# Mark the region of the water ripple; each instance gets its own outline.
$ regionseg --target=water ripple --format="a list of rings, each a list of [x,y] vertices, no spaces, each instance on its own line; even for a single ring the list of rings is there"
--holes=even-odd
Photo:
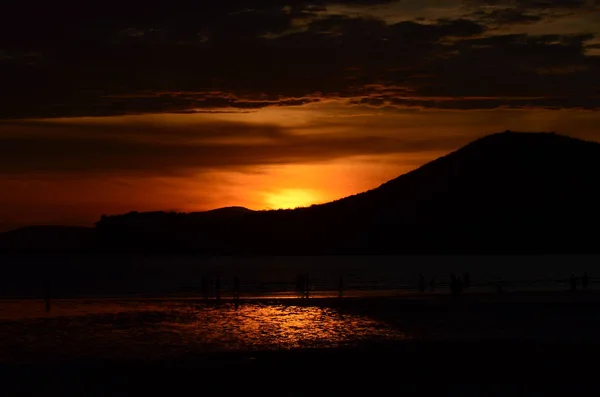
[[[385,339],[405,339],[405,335],[371,318],[341,313],[331,308],[289,304],[274,304],[252,303],[242,305],[236,308],[233,304],[209,305],[191,301],[79,301],[61,301],[56,312],[50,314],[28,313],[27,308],[33,309],[31,302],[24,302],[19,315],[7,316],[8,310],[4,308],[4,320],[0,320],[1,359],[10,360],[31,356],[74,357],[84,356],[118,358],[155,358],[185,353],[286,349],[314,347],[336,347],[355,344],[364,340]],[[12,302],[13,310],[19,306]]]

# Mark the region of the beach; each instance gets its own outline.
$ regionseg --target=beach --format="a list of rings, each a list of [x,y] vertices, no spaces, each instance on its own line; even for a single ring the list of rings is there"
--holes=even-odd
[[[10,301],[12,307],[0,312],[2,384],[12,395],[53,391],[65,395],[87,394],[91,390],[100,395],[129,395],[183,393],[188,388],[218,392],[227,395],[255,392],[267,395],[336,394],[363,394],[368,392],[401,390],[405,393],[465,394],[481,395],[477,385],[508,393],[529,391],[543,394],[594,386],[593,367],[587,364],[600,352],[600,292],[592,290],[574,292],[467,293],[455,298],[447,294],[416,294],[394,297],[265,299],[215,300],[161,298],[130,300],[109,299],[56,301],[52,312],[15,316],[14,307],[43,305],[40,301]]]

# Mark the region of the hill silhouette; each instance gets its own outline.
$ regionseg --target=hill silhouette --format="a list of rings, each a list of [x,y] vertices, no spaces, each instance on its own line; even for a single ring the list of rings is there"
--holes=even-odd
[[[375,189],[329,203],[293,210],[255,211],[234,207],[199,213],[133,213],[116,216],[105,216],[97,223],[92,241],[86,249],[97,253],[116,252],[164,254],[181,253],[216,254],[366,254],[535,253],[598,253],[594,231],[600,222],[600,194],[595,185],[600,171],[600,144],[549,133],[528,133],[506,132],[485,136],[460,149],[386,183]]]

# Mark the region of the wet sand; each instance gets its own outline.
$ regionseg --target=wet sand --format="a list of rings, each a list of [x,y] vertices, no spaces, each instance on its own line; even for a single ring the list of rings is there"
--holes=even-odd
[[[342,314],[364,316],[413,337],[404,339],[364,339],[347,346],[200,352],[192,350],[161,358],[117,358],[44,356],[18,362],[6,362],[0,365],[0,382],[7,395],[39,394],[74,395],[173,395],[208,392],[224,395],[254,394],[269,395],[362,395],[376,393],[443,395],[562,395],[599,390],[595,375],[595,360],[600,352],[600,294],[591,291],[586,293],[467,294],[455,299],[448,296],[424,296],[417,294],[411,298],[264,300],[263,305],[286,305],[328,308]]]
[[[80,360],[64,362],[33,363],[0,367],[4,395],[109,395],[113,396],[136,395],[183,395],[211,393],[222,395],[358,395],[371,395],[375,393],[421,395],[491,395],[515,395],[570,395],[574,392],[600,391],[596,379],[594,359],[600,351],[597,347],[579,343],[534,343],[522,341],[492,340],[472,341],[408,342],[365,345],[348,349],[317,349],[246,353],[225,353],[197,356],[182,356],[175,360]]]

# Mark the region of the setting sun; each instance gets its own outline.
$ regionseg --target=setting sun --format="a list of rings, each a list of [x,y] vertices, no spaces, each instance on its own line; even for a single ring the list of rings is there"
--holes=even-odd
[[[315,194],[309,190],[305,189],[284,189],[267,194],[266,201],[269,207],[275,209],[285,209],[308,206],[315,203],[317,198]]]

